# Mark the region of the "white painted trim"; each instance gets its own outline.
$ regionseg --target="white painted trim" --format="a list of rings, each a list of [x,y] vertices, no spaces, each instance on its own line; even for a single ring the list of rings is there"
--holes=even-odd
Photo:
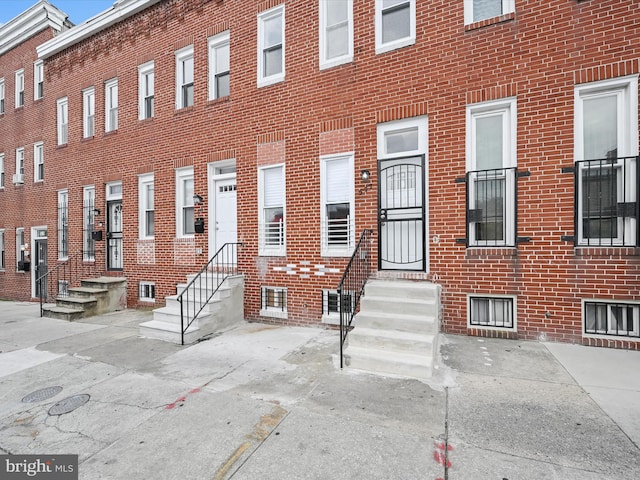
[[[228,30],[208,38],[208,65],[209,69],[208,74],[208,100],[213,100],[219,98],[221,98],[216,90],[215,77],[217,73],[216,56],[216,50],[226,44],[229,46],[229,72],[231,71],[230,46],[230,33]]]
[[[327,54],[326,50],[327,12],[327,8],[330,3],[323,1],[318,1],[319,7],[319,70],[326,69],[353,61],[354,49],[354,30],[353,7],[353,0],[345,0],[347,5],[348,39],[348,52],[344,55],[330,59],[325,58]]]
[[[375,0],[375,42],[376,54],[380,54],[406,46],[415,44],[416,40],[416,0],[408,0],[410,15],[409,36],[389,42],[383,44],[382,37],[382,20],[383,0]]]
[[[32,226],[30,230],[30,238],[31,250],[30,259],[32,263],[31,266],[31,297],[36,298],[37,265],[35,262],[36,254],[35,256],[36,248],[36,240],[47,239],[47,249],[48,247],[48,228],[45,224],[40,226]],[[47,231],[47,237],[38,237],[37,234],[38,230],[43,230]],[[6,259],[6,253],[5,256]]]
[[[320,156],[320,223],[321,257],[350,257],[353,253],[355,246],[357,228],[355,218],[355,189],[354,152],[345,152],[345,153]],[[331,180],[327,178],[326,166],[327,162],[333,160],[346,160],[348,163],[348,169],[350,173],[349,186],[350,220],[350,236],[348,245],[341,248],[330,248],[325,243],[326,236],[322,231],[326,226],[326,183]]]
[[[182,200],[184,196],[184,182],[190,179],[194,182],[194,195],[195,193],[195,186],[194,171],[193,167],[183,167],[175,170],[175,178],[176,185],[175,198],[176,238],[194,238],[194,233],[183,233],[183,207],[187,207],[194,206],[194,220],[195,218],[195,207],[192,203],[183,205]]]
[[[193,103],[195,106],[195,68],[194,45],[190,45],[175,52],[175,109],[177,110],[188,107],[187,105],[183,105],[182,96],[182,88],[185,84],[184,73],[181,67],[186,60],[191,59],[193,63],[193,70],[192,74],[194,81]]]
[[[484,330],[512,332],[517,332],[517,295],[492,295],[480,293],[467,293],[466,306],[467,328],[483,329]],[[475,298],[486,299],[512,299],[513,317],[512,319],[513,327],[500,327],[489,325],[475,325],[471,324],[471,297]]]
[[[150,61],[138,66],[138,120],[144,120],[148,118],[152,118],[155,116],[155,112],[149,117],[145,117],[145,94],[147,93],[145,89],[145,80],[147,76],[152,75],[153,77],[153,85],[154,89],[153,94],[155,102],[155,61]]]
[[[467,25],[474,23],[473,16],[473,0],[464,0],[464,24]],[[500,15],[504,15],[515,11],[515,0],[501,0],[503,13]],[[486,19],[480,19],[479,22]],[[492,16],[488,18],[493,18]]]
[[[155,238],[155,235],[146,235],[146,214],[147,210],[146,191],[148,185],[153,185],[155,190],[154,179],[154,173],[147,173],[138,176],[138,228],[139,226],[138,234],[138,238],[142,240],[150,240]],[[155,191],[154,192],[154,218],[155,216]],[[155,225],[154,230],[155,232]]]
[[[259,13],[257,17],[257,75],[257,86],[262,87],[281,82],[285,80],[286,64],[286,40],[285,9],[284,4]],[[264,22],[276,16],[282,16],[282,71],[276,74],[269,76],[262,75],[263,67],[263,44]]]
[[[38,178],[38,167],[40,159],[44,169],[44,142],[41,141],[34,143],[33,148],[34,178],[34,183],[39,182],[44,182],[44,174],[42,178]]]

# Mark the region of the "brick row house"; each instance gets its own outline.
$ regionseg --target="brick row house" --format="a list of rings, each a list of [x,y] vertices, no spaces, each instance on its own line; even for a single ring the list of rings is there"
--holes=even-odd
[[[640,243],[638,189],[638,76],[640,72],[640,2],[636,0],[468,0],[430,2],[413,0],[329,1],[279,0],[119,0],[108,10],[51,38],[33,37],[13,50],[38,51],[24,66],[28,78],[35,61],[43,64],[45,95],[36,107],[28,97],[22,116],[31,109],[38,119],[20,125],[12,97],[14,73],[23,67],[3,52],[4,100],[11,104],[2,121],[5,186],[0,191],[0,240],[3,246],[2,297],[35,298],[34,274],[30,284],[14,271],[14,236],[18,218],[25,224],[23,244],[36,249],[38,226],[46,227],[49,268],[76,254],[105,273],[127,278],[127,306],[161,306],[188,274],[197,271],[226,242],[242,242],[237,266],[244,276],[244,315],[247,319],[294,325],[335,324],[340,305],[335,291],[363,230],[372,230],[372,278],[411,280],[440,286],[440,331],[462,334],[560,341],[636,349],[640,346]],[[46,175],[41,185],[26,167],[24,185],[11,185],[14,152],[23,145],[28,155],[42,141]],[[18,132],[6,143],[5,123]]]

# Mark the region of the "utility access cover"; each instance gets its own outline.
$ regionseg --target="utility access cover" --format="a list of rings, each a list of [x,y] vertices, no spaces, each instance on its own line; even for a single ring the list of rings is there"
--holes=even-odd
[[[62,415],[73,411],[88,402],[91,396],[87,394],[80,394],[65,398],[51,407],[47,413],[51,416]]]
[[[22,403],[31,403],[43,401],[52,398],[64,389],[60,386],[53,386],[49,387],[43,388],[29,394],[22,398]]]

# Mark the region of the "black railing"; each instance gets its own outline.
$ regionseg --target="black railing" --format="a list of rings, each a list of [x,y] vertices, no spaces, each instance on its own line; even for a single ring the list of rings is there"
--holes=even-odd
[[[340,303],[340,367],[343,368],[343,348],[354,317],[356,313],[362,295],[364,291],[364,287],[371,273],[372,230],[366,228],[362,233],[356,246],[354,252],[349,261],[337,289]]]
[[[54,269],[42,273],[40,270],[47,267],[44,265],[37,265],[36,276],[37,294],[39,298],[40,306],[40,316],[43,316],[43,304],[50,298],[69,297],[69,288],[80,286],[82,279],[86,277],[95,277],[99,273],[95,262],[86,262],[83,258],[83,248],[63,261],[59,262]]]
[[[638,200],[638,190],[640,186],[640,171],[638,167],[638,156],[577,161],[575,171],[576,196],[575,207],[575,229],[577,233],[577,244],[587,246],[640,246],[640,233],[638,226],[640,219],[640,208]]]
[[[243,243],[225,243],[188,284],[178,296],[176,300],[180,303],[181,321],[181,344],[184,345],[185,335],[188,329],[197,318],[207,304],[219,289],[227,278],[238,274],[238,249]]]

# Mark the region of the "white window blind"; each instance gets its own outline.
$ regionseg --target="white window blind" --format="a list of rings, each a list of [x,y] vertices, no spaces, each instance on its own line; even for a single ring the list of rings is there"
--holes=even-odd
[[[349,163],[347,159],[330,160],[326,162],[326,203],[345,203],[349,202],[350,196],[349,188],[350,186]]]
[[[264,191],[264,206],[266,207],[283,205],[284,193],[284,181],[282,173],[282,167],[265,169],[263,173]]]

